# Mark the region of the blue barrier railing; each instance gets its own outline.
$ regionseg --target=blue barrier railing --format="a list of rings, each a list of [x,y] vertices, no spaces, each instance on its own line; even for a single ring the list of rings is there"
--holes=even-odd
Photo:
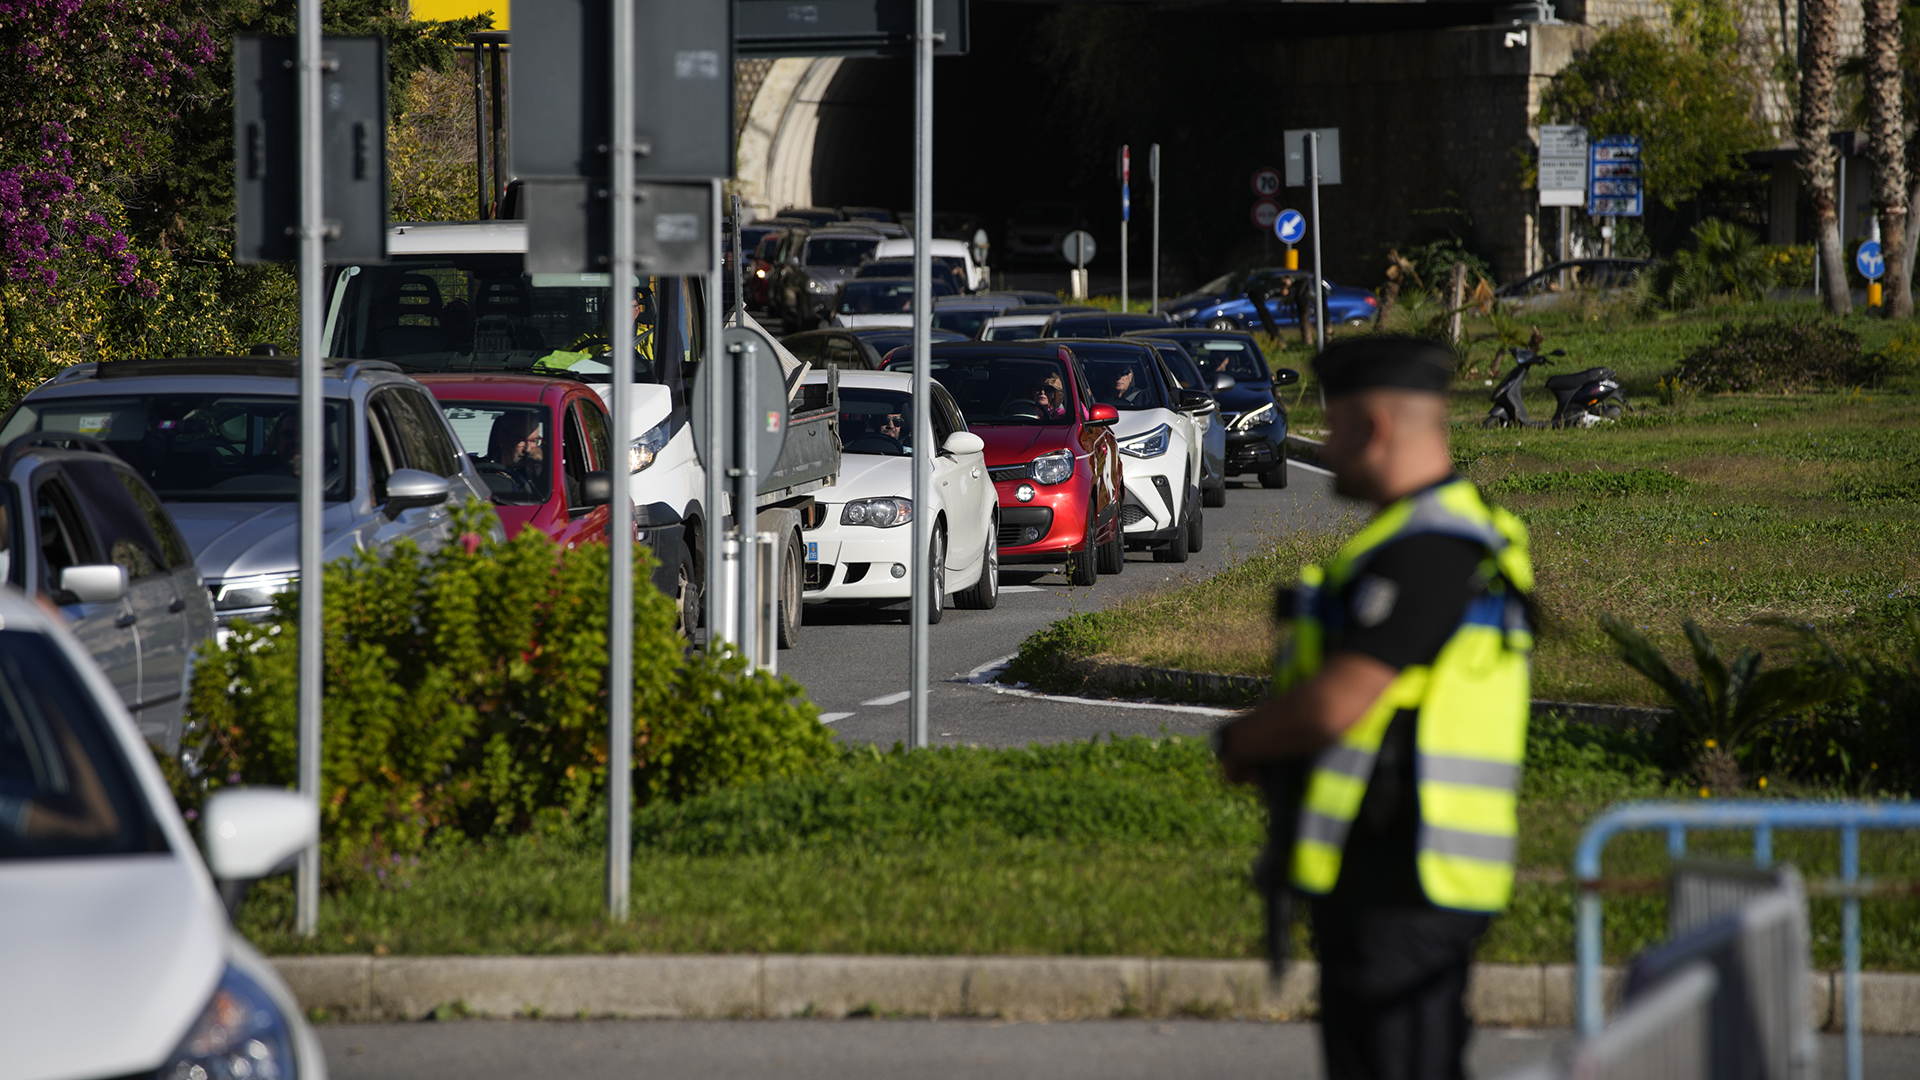
[[[1859,876],[1859,834],[1861,830],[1920,829],[1920,805],[1840,802],[1828,803],[1761,800],[1700,801],[1625,803],[1607,811],[1586,827],[1575,857],[1574,871],[1579,890],[1576,928],[1578,1025],[1582,1037],[1596,1038],[1604,1028],[1604,1006],[1601,990],[1601,853],[1608,840],[1621,832],[1660,830],[1667,832],[1669,856],[1685,855],[1689,829],[1752,829],[1754,860],[1759,867],[1771,866],[1774,830],[1838,830],[1840,837],[1840,876],[1837,880],[1809,881],[1809,891],[1842,897],[1846,1067],[1847,1080],[1863,1080],[1859,976],[1861,967],[1859,897],[1872,890],[1872,881]]]

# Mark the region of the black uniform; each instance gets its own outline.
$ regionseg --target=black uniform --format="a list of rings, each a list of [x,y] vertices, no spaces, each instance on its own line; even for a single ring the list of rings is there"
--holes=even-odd
[[[1452,1080],[1463,1077],[1463,1055],[1470,1028],[1462,1003],[1474,945],[1489,923],[1489,916],[1438,909],[1427,901],[1419,883],[1415,855],[1419,824],[1413,713],[1403,712],[1391,721],[1344,851],[1339,878],[1332,892],[1311,904],[1314,949],[1321,966],[1321,1024],[1326,1067],[1330,1080]],[[1345,628],[1326,651],[1361,653],[1397,669],[1431,663],[1457,626],[1477,585],[1475,578],[1485,551],[1473,541],[1418,533],[1381,547],[1339,602],[1345,607]]]

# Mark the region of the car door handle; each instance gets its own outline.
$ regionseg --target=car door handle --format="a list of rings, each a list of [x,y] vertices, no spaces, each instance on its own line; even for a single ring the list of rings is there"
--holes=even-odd
[[[132,626],[138,621],[138,614],[129,612],[123,614],[116,619],[113,625],[117,628],[127,628]]]
[[[171,614],[177,614],[183,611],[187,605],[184,599],[176,597],[168,606],[168,612]]]

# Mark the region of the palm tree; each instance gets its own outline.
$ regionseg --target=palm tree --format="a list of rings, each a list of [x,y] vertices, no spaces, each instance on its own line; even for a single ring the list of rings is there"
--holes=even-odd
[[[1840,0],[1804,0],[1799,113],[1795,130],[1800,147],[1798,161],[1816,217],[1816,247],[1823,271],[1827,305],[1835,314],[1848,314],[1851,306],[1838,229],[1835,189],[1835,153],[1830,141],[1833,116],[1837,49],[1837,11]]]
[[[1765,726],[1840,695],[1849,681],[1844,662],[1823,642],[1820,661],[1762,670],[1762,653],[1745,647],[1728,664],[1699,625],[1689,618],[1682,623],[1699,677],[1691,680],[1679,674],[1660,651],[1644,634],[1616,616],[1602,615],[1602,628],[1615,642],[1622,660],[1656,685],[1668,699],[1674,714],[1663,726],[1663,735],[1676,761],[1694,768],[1719,762],[1726,763]]]
[[[1890,319],[1911,318],[1913,306],[1905,248],[1909,210],[1905,128],[1902,86],[1902,37],[1899,0],[1864,0],[1865,90],[1869,113],[1869,152],[1874,168],[1874,204],[1881,226],[1881,241],[1886,265],[1883,312]]]

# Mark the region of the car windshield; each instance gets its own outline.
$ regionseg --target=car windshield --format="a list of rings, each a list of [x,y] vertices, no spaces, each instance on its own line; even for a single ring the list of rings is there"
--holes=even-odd
[[[849,267],[858,265],[873,252],[879,241],[877,237],[833,237],[813,236],[807,240],[804,260],[807,266],[826,267]]]
[[[488,487],[495,503],[505,505],[537,505],[545,503],[553,494],[545,448],[554,445],[547,408],[541,406],[488,402],[440,401],[441,409]]]
[[[905,279],[857,279],[847,283],[841,290],[835,309],[838,314],[852,315],[904,313],[912,310],[913,282]],[[935,296],[951,294],[952,289],[935,280],[932,291]]]
[[[1189,295],[1199,296],[1206,295],[1216,295],[1234,291],[1233,287],[1237,275],[1230,273],[1219,277],[1202,285]]]
[[[1273,378],[1273,371],[1267,367],[1267,360],[1253,342],[1237,337],[1220,337],[1216,338],[1183,338],[1180,343],[1208,377],[1224,374],[1233,376],[1235,382],[1265,382]]]
[[[1125,412],[1168,407],[1164,384],[1158,366],[1149,353],[1139,346],[1103,345],[1096,342],[1073,346],[1084,365],[1095,400]]]
[[[397,257],[386,266],[345,266],[336,281],[328,356],[384,359],[415,372],[487,370],[566,369],[585,375],[607,373],[609,274],[525,273],[523,255],[486,252],[482,254]],[[652,360],[659,279],[643,278],[635,290],[636,379],[650,384],[662,381]]]
[[[1075,412],[1069,399],[1072,378],[1061,360],[1037,357],[942,357],[935,355],[928,371],[951,395],[960,408],[969,427],[980,425],[1061,425],[1073,423]],[[888,370],[906,370],[896,365]]]
[[[36,431],[80,433],[102,441],[144,477],[164,502],[286,502],[298,500],[300,468],[297,397],[224,394],[156,394],[133,397],[58,398],[21,403],[0,433],[0,443]],[[324,499],[337,502],[349,498],[350,472],[341,452],[344,403],[331,399],[326,403]]]
[[[980,328],[995,313],[990,309],[968,310],[957,310],[936,308],[933,314],[933,322],[936,327],[966,337],[973,337]]]
[[[1154,342],[1153,346],[1183,389],[1209,391],[1211,386],[1204,383],[1197,368],[1191,359],[1180,346],[1170,343]]]
[[[842,385],[839,392],[841,433],[844,453],[890,456],[911,455],[913,421],[910,395],[903,392],[864,388],[852,388]]]
[[[64,653],[43,635],[25,630],[0,630],[0,861],[156,853],[170,850],[100,710]]]
[[[888,257],[863,265],[856,276],[863,277],[911,277],[913,272],[913,260],[909,257]],[[949,255],[932,255],[930,261],[937,277],[938,273],[943,271],[950,276],[966,273],[965,260],[959,256]]]

